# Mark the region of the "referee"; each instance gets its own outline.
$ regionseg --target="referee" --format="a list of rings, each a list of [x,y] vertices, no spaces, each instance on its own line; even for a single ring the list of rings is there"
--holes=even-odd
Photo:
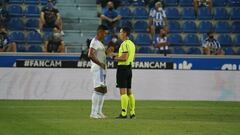
[[[118,62],[117,71],[117,76],[116,74],[117,82],[117,86],[120,90],[121,100],[121,114],[117,117],[115,118],[123,119],[127,118],[127,112],[128,104],[129,102],[130,113],[130,117],[131,119],[135,117],[135,98],[131,90],[132,74],[132,67],[131,69],[135,56],[135,45],[130,39],[129,41],[130,30],[128,27],[124,27],[120,29],[119,38],[123,41],[121,45],[120,46],[119,51],[117,56],[113,56],[113,59],[117,61]]]

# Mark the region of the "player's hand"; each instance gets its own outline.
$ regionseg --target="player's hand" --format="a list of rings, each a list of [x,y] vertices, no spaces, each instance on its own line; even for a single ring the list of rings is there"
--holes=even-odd
[[[102,63],[100,63],[100,67],[104,69],[106,69],[106,64]]]
[[[112,53],[111,56],[112,60],[116,60],[117,54]]]
[[[115,47],[111,46],[107,48],[106,53],[109,57],[110,55],[111,57],[112,53],[114,53],[114,48]]]

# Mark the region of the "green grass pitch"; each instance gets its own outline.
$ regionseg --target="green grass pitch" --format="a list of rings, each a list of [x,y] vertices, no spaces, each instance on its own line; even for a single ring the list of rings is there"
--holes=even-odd
[[[95,120],[89,118],[91,102],[90,100],[58,100],[60,101],[52,100],[0,100],[0,135],[240,135],[240,102],[218,102],[196,101],[136,101],[136,119],[128,119],[122,120],[114,119],[120,112],[120,101],[116,101],[106,100],[104,106],[104,112],[108,117],[107,119]]]

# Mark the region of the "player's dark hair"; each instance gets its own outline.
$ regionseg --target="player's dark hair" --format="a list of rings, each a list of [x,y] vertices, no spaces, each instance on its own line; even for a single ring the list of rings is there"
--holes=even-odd
[[[99,25],[97,29],[97,31],[102,30],[108,30],[108,28],[104,25]]]
[[[127,32],[127,36],[129,36],[131,32],[131,29],[128,27],[123,27],[122,29],[126,34]]]

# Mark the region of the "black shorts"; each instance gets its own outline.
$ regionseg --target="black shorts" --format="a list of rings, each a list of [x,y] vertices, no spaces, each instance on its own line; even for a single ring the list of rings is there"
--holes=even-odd
[[[127,66],[119,66],[118,65],[116,78],[117,82],[117,86],[115,87],[122,88],[126,88],[130,89],[131,88],[132,76],[132,72],[131,65]]]

